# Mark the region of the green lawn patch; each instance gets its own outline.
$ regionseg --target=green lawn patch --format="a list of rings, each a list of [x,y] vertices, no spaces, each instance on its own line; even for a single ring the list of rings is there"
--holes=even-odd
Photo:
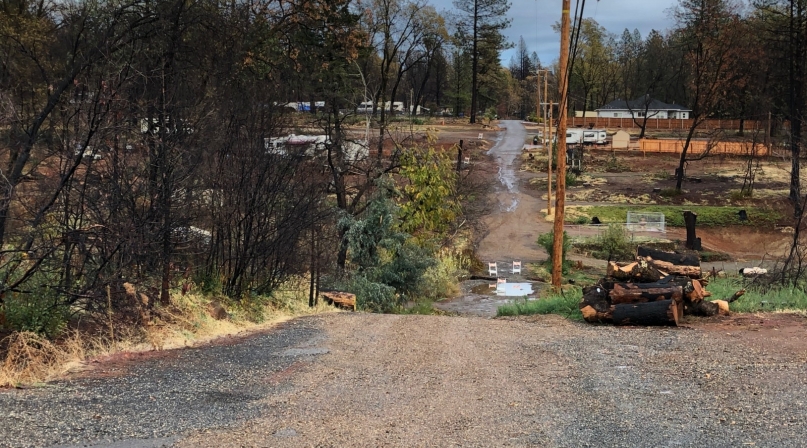
[[[734,312],[748,313],[772,311],[807,311],[807,295],[803,289],[797,288],[778,287],[764,290],[757,287],[746,289],[746,293],[736,301],[730,304],[730,310]],[[726,299],[731,297],[735,292],[744,288],[744,280],[738,277],[712,279],[706,289],[712,293],[712,299]]]
[[[590,219],[595,216],[603,223],[626,223],[628,211],[645,212],[659,212],[665,214],[665,222],[667,226],[678,227],[685,227],[683,216],[683,210],[690,210],[697,214],[697,226],[712,227],[738,225],[756,226],[773,225],[780,221],[783,216],[776,210],[758,207],[730,207],[708,206],[664,206],[658,205],[636,206],[608,205],[606,206],[587,206],[581,207],[576,210],[575,216],[584,215]],[[748,220],[740,221],[738,215],[739,210],[745,210],[748,216]]]
[[[558,293],[552,293],[537,300],[528,301],[524,300],[516,300],[512,303],[498,307],[497,316],[508,316],[542,314],[557,314],[568,319],[582,321],[583,317],[579,309],[579,304],[582,298],[582,289],[577,287],[573,287],[565,290],[562,294]]]

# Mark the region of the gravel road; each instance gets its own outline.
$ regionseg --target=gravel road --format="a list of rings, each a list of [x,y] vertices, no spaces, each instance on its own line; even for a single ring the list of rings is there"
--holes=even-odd
[[[548,447],[611,446],[745,446],[795,447],[807,444],[807,349],[800,343],[805,333],[804,319],[769,343],[748,344],[749,330],[721,331],[685,328],[621,328],[572,323],[553,316],[505,320],[459,317],[380,315],[340,313],[296,320],[236,344],[174,351],[119,371],[101,366],[101,376],[55,383],[43,388],[0,392],[0,446],[218,447],[223,446],[544,446]]]

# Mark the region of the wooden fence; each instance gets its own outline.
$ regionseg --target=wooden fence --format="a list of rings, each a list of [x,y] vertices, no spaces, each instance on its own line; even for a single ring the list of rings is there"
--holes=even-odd
[[[641,124],[643,120],[636,120],[629,118],[615,118],[601,117],[595,118],[585,117],[569,117],[569,127],[581,127],[608,128],[639,129],[637,122]],[[667,119],[651,118],[647,120],[646,130],[687,130],[693,124],[693,120],[689,119]],[[707,130],[722,129],[739,130],[741,120],[724,120],[710,119],[705,121],[698,126],[698,130]],[[744,130],[765,129],[767,125],[767,122],[756,120],[745,120],[743,124]]]
[[[771,155],[771,151],[770,147],[759,143],[753,145],[749,142],[718,142],[702,140],[692,140],[688,149],[688,153],[694,155],[702,154],[709,149],[711,154],[746,155],[767,156]],[[681,139],[639,139],[639,151],[658,153],[682,153],[685,140]]]

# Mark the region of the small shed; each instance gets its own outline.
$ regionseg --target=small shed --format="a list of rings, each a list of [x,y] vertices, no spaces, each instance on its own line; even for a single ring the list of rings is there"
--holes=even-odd
[[[612,143],[612,148],[617,149],[628,149],[630,144],[630,134],[624,130],[620,130],[613,136]]]

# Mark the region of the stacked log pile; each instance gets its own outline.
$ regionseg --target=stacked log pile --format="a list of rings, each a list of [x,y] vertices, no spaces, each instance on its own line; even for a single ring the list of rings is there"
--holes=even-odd
[[[696,253],[670,253],[647,248],[639,247],[637,261],[628,264],[609,262],[607,270],[607,276],[594,286],[586,288],[580,306],[584,319],[589,322],[599,322],[620,325],[678,325],[680,319],[685,315],[711,316],[721,313],[728,314],[728,303],[742,295],[742,290],[727,301],[705,301],[711,294],[704,289],[708,282],[701,278],[700,260]]]

